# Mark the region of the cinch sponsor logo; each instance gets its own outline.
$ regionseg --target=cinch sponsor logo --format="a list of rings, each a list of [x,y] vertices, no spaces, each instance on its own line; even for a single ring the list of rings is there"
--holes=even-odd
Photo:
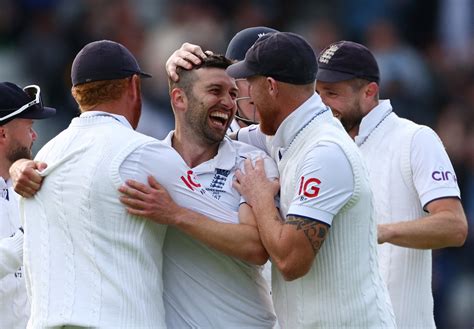
[[[320,189],[321,188],[317,187],[321,182],[319,179],[315,178],[311,178],[305,179],[304,175],[303,177],[302,175],[300,183],[299,191],[298,195],[303,195],[309,198],[313,198],[318,196]]]
[[[194,182],[193,173],[193,172],[194,171],[191,170],[187,171],[187,177],[182,176],[180,177],[181,179],[185,184],[185,185],[193,191],[194,191],[194,188],[198,188],[201,187],[201,184]]]
[[[431,177],[436,181],[447,181],[451,178],[455,181],[453,182],[457,182],[457,178],[456,177],[452,172],[448,171],[433,171]]]

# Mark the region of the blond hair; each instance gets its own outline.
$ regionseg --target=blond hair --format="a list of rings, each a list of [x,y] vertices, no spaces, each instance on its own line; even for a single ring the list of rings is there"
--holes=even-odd
[[[129,83],[130,77],[122,79],[105,80],[86,83],[75,86],[71,88],[72,95],[78,104],[81,112],[89,111],[98,105],[104,103],[118,100],[124,93]]]

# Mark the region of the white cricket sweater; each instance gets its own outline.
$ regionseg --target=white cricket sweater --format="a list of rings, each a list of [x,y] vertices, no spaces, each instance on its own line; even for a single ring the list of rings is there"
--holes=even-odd
[[[97,116],[75,118],[68,128],[42,148],[36,159],[48,163],[42,187],[35,197],[24,201],[25,244],[24,257],[27,270],[27,289],[31,297],[32,309],[28,328],[49,328],[63,325],[102,328],[165,328],[162,294],[162,247],[166,227],[127,214],[125,208],[120,202],[118,188],[122,183],[119,168],[129,155],[143,145],[157,143],[154,139],[135,132],[112,116],[101,115]]]
[[[374,193],[376,216],[378,223],[389,223],[397,221],[415,219],[426,215],[423,210],[420,202],[420,198],[414,186],[410,159],[412,140],[416,132],[423,127],[408,120],[400,118],[392,111],[379,125],[360,146],[368,168],[371,182]],[[383,275],[389,291],[399,328],[435,328],[431,282],[432,276],[432,251],[400,247],[392,244],[385,243],[379,246],[379,261]]]
[[[377,262],[377,254],[376,227],[373,212],[372,197],[367,174],[361,155],[340,124],[330,116],[322,115],[316,118],[300,131],[284,154],[279,166],[281,177],[281,212],[284,219],[297,190],[299,166],[310,149],[318,143],[323,141],[337,144],[345,153],[353,169],[354,177],[354,189],[353,196],[335,217],[326,239],[317,255],[309,272],[303,277],[291,282],[286,282],[278,271],[273,267],[272,285],[274,304],[281,328],[395,328],[395,321],[387,290],[380,274]]]

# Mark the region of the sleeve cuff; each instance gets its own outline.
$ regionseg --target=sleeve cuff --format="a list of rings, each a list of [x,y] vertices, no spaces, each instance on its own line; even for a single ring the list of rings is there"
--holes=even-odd
[[[452,197],[459,198],[460,200],[460,193],[458,189],[454,187],[442,187],[435,189],[428,192],[420,196],[421,205],[424,209],[428,203],[437,199]]]
[[[288,208],[288,212],[287,216],[290,215],[298,216],[303,217],[317,221],[323,222],[331,226],[334,215],[327,212],[321,210],[303,206],[301,205],[291,205],[289,209]]]

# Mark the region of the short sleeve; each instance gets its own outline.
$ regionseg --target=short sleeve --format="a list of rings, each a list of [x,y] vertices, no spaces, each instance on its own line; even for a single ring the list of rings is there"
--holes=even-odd
[[[353,193],[354,187],[354,179],[351,165],[345,154],[337,144],[329,142],[321,142],[306,155],[297,175],[298,179],[294,191],[294,196],[290,205],[287,216],[291,215],[308,218],[326,223],[330,225],[334,217],[350,199]]]
[[[411,162],[414,184],[420,198],[421,205],[424,207],[430,202],[436,199],[448,197],[455,197],[460,198],[460,191],[457,182],[457,178],[448,155],[441,141],[435,132],[428,127],[424,127],[415,133],[412,141],[410,158]]]
[[[146,143],[137,148],[134,152],[131,152],[121,165],[119,170],[121,179],[124,181],[131,179],[147,184],[147,176],[155,172],[157,164],[161,164],[162,162],[158,156],[162,150],[162,146],[157,142],[152,142],[150,143]]]

